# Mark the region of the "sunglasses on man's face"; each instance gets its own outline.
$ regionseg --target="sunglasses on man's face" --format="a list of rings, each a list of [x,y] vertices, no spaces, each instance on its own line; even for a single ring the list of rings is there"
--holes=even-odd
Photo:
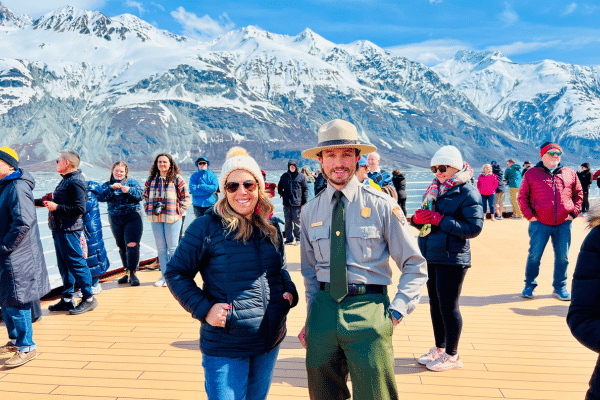
[[[441,173],[445,173],[450,166],[446,165],[441,165],[437,166],[433,166],[432,165],[431,170],[434,174],[438,172],[436,171],[440,171]]]
[[[256,190],[257,186],[257,181],[248,180],[247,181],[241,182],[228,182],[225,184],[225,188],[228,192],[232,194],[234,193],[239,189],[240,185],[243,185],[244,189],[249,192],[252,192]]]
[[[206,165],[207,163],[208,162],[201,161],[197,163],[199,164],[197,165]]]
[[[550,151],[546,153],[551,157],[560,156],[561,156],[562,153],[557,151],[557,152]]]

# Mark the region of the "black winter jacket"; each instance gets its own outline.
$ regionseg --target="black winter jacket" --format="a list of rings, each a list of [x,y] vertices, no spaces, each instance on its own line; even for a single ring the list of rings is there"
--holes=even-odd
[[[430,234],[424,237],[418,237],[418,244],[421,251],[428,263],[434,264],[471,266],[471,256],[469,240],[479,235],[483,226],[483,212],[481,196],[476,188],[470,183],[465,183],[451,189],[435,201],[435,211],[445,215],[438,226],[433,226]],[[420,225],[414,225],[420,228]]]
[[[327,181],[324,176],[323,173],[319,173],[316,178],[314,184],[314,188],[315,196],[316,196],[323,190],[327,187]]]
[[[398,195],[398,199],[407,199],[406,186],[406,179],[404,175],[402,174],[398,174],[400,175],[393,176],[392,179],[393,186],[394,186]]]
[[[246,244],[233,238],[236,234],[227,234],[220,217],[209,210],[205,216],[196,219],[188,228],[165,272],[165,279],[173,295],[192,316],[201,321],[200,347],[202,352],[211,356],[232,357],[254,356],[270,352],[280,344],[286,335],[286,316],[290,308],[297,304],[298,294],[287,270],[284,252],[283,239],[279,233],[279,244],[277,248],[256,228],[254,234]],[[226,303],[233,306],[228,313],[225,327],[213,327],[204,320],[212,306],[217,303]],[[292,306],[283,297],[284,292],[292,292],[294,299]],[[202,289],[193,281],[197,273],[201,274],[203,282]]]
[[[588,170],[583,170],[585,171],[577,172],[577,175],[581,183],[583,192],[589,192],[589,188],[592,183],[592,175],[590,171]]]
[[[278,186],[278,192],[282,198],[283,206],[303,206],[308,200],[308,185],[306,177],[304,174],[298,172],[298,170],[293,174],[288,171],[281,176]]]
[[[575,338],[587,347],[600,354],[600,226],[596,226],[587,236],[582,245],[578,258],[572,281],[572,298],[567,317],[567,322]]]
[[[506,184],[504,180],[504,173],[500,166],[498,165],[494,165],[493,167],[492,165],[492,170],[493,174],[497,176],[498,180],[498,187],[497,187],[495,192],[497,193],[501,193],[506,191]]]
[[[50,291],[50,285],[41,243],[36,213],[32,191],[35,186],[35,181],[27,171],[17,170],[21,173],[12,174],[0,181],[0,307],[14,307],[38,300]]]
[[[596,353],[600,353],[600,213],[600,209],[596,208],[596,214],[587,217],[591,225],[596,225],[586,237],[581,247],[572,281],[572,297],[567,316],[567,323],[574,337],[582,344]],[[587,400],[600,399],[600,356],[590,382],[590,386],[585,398]]]
[[[57,210],[49,213],[49,227],[52,231],[67,232],[79,231],[83,229],[83,222],[82,217],[86,210],[87,196],[87,185],[82,173],[79,169],[71,173],[63,175],[63,179],[57,186],[52,195],[52,201],[58,204]],[[35,205],[39,206],[43,206],[42,200],[35,200]]]

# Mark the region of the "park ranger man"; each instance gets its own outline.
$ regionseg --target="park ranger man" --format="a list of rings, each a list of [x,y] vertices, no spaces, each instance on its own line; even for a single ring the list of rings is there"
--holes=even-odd
[[[298,338],[307,350],[306,363],[310,399],[342,400],[351,397],[347,385],[347,374],[351,377],[354,398],[360,400],[370,399],[385,400],[398,398],[394,374],[394,355],[392,345],[392,332],[400,321],[415,309],[427,279],[426,262],[399,206],[392,198],[368,186],[360,184],[355,176],[356,165],[361,155],[375,151],[375,146],[359,144],[357,130],[353,124],[337,119],[322,125],[318,133],[318,147],[302,152],[303,157],[319,160],[328,181],[328,187],[304,206],[301,215],[301,271],[305,280],[308,315],[306,323]],[[391,303],[387,295],[387,285],[391,284],[392,271],[389,262],[390,255],[402,272],[395,297]]]

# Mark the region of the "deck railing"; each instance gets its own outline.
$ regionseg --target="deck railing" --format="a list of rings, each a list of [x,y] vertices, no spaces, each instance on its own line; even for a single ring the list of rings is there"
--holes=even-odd
[[[47,227],[48,222],[47,217],[47,212],[45,208],[38,208],[38,224],[40,227],[42,243],[43,248],[52,288],[62,285],[62,281],[58,269],[56,262],[56,256],[52,236],[50,231]],[[108,220],[108,215],[106,209],[106,203],[100,203],[103,237],[110,265],[108,272],[117,270],[123,267],[115,241]],[[407,182],[407,200],[406,205],[408,216],[413,215],[415,210],[419,208],[421,204],[421,198],[431,181]],[[154,237],[152,231],[151,224],[145,216],[142,219],[144,228],[141,242],[140,243],[140,260],[146,260],[155,258],[157,254]],[[275,197],[273,201],[275,205],[275,215],[283,221],[283,211],[281,198]],[[189,208],[183,226],[184,232],[187,227],[194,219],[193,209]],[[512,207],[509,202],[509,197],[507,192],[504,208],[504,212],[512,212]],[[590,197],[590,203],[597,202],[600,196]],[[595,188],[591,188],[593,193]]]

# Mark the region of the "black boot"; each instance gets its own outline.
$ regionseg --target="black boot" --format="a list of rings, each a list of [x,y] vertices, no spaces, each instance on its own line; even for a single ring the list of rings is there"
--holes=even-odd
[[[125,284],[129,282],[129,278],[128,273],[130,272],[126,271],[125,275],[118,280],[117,283],[120,284]]]
[[[72,298],[61,298],[61,300],[57,303],[48,307],[49,311],[53,312],[62,311],[69,311],[75,308],[75,304],[73,302]]]
[[[136,273],[135,271],[131,271],[130,274],[131,274],[130,277],[131,286],[139,286],[140,284],[140,282],[136,275]]]

